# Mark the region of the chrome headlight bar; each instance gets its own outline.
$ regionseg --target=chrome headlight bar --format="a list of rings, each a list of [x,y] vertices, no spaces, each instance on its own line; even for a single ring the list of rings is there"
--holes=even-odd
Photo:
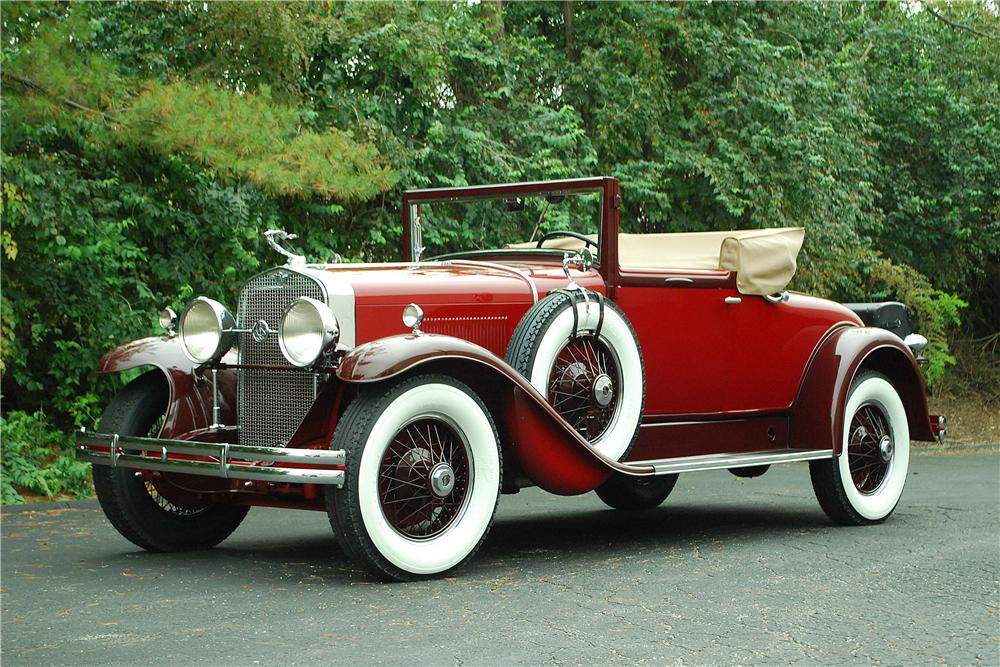
[[[340,335],[339,323],[333,312],[324,302],[308,297],[299,297],[285,310],[278,332],[280,349],[290,364],[302,368],[311,366],[327,351],[338,343]],[[204,364],[217,361],[235,345],[237,334],[250,331],[236,328],[236,319],[222,304],[209,298],[200,296],[191,300],[184,309],[179,319],[179,333],[185,357],[198,364]]]

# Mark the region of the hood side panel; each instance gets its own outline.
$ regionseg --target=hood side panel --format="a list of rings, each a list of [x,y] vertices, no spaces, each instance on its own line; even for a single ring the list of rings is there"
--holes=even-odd
[[[417,303],[426,314],[421,331],[453,336],[480,345],[502,358],[515,327],[534,302],[532,283],[540,299],[552,290],[565,287],[567,282],[560,265],[510,265],[520,271],[521,276],[502,268],[485,265],[438,263],[417,264],[353,265],[346,264],[324,267],[316,271],[336,277],[335,282],[349,283],[354,301],[354,346],[381,338],[410,332],[401,319],[403,308],[410,303]],[[595,271],[575,276],[580,285],[604,293],[603,281]]]

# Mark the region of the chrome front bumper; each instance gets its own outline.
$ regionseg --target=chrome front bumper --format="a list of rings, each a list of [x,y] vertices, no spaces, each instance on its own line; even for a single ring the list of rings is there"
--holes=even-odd
[[[76,437],[76,459],[96,464],[138,470],[146,470],[245,480],[315,484],[343,486],[345,470],[333,468],[345,464],[344,450],[294,449],[160,439],[80,431]],[[284,464],[310,465],[310,467],[285,467]]]

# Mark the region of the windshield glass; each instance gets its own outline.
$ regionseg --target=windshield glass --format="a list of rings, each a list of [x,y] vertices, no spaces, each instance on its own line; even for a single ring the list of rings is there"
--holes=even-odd
[[[417,205],[422,230],[423,258],[428,259],[444,255],[474,251],[517,248],[534,248],[544,238],[542,248],[580,247],[583,243],[578,236],[585,236],[597,245],[602,215],[602,196],[600,191],[575,191],[562,193],[544,193],[506,196],[501,198],[488,198],[427,202]],[[596,256],[598,249],[590,245]]]

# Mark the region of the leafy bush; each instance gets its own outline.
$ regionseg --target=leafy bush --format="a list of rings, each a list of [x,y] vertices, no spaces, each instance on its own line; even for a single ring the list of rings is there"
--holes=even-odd
[[[86,497],[91,493],[92,487],[89,476],[89,465],[76,461],[71,440],[51,425],[43,412],[39,411],[33,414],[20,411],[14,411],[0,418],[0,437],[2,441],[2,455],[0,459],[0,503],[5,504],[24,502],[20,491],[26,491],[51,498],[60,495],[70,495],[76,497]]]
[[[924,368],[925,377],[929,385],[937,383],[943,376],[947,367],[956,364],[955,357],[950,354],[948,342],[951,334],[960,324],[960,310],[967,307],[967,303],[956,296],[934,288],[926,277],[910,267],[895,264],[887,260],[879,264],[873,274],[873,292],[878,296],[897,300],[907,305],[915,314],[915,329],[927,338],[929,343],[924,353],[927,363]]]

